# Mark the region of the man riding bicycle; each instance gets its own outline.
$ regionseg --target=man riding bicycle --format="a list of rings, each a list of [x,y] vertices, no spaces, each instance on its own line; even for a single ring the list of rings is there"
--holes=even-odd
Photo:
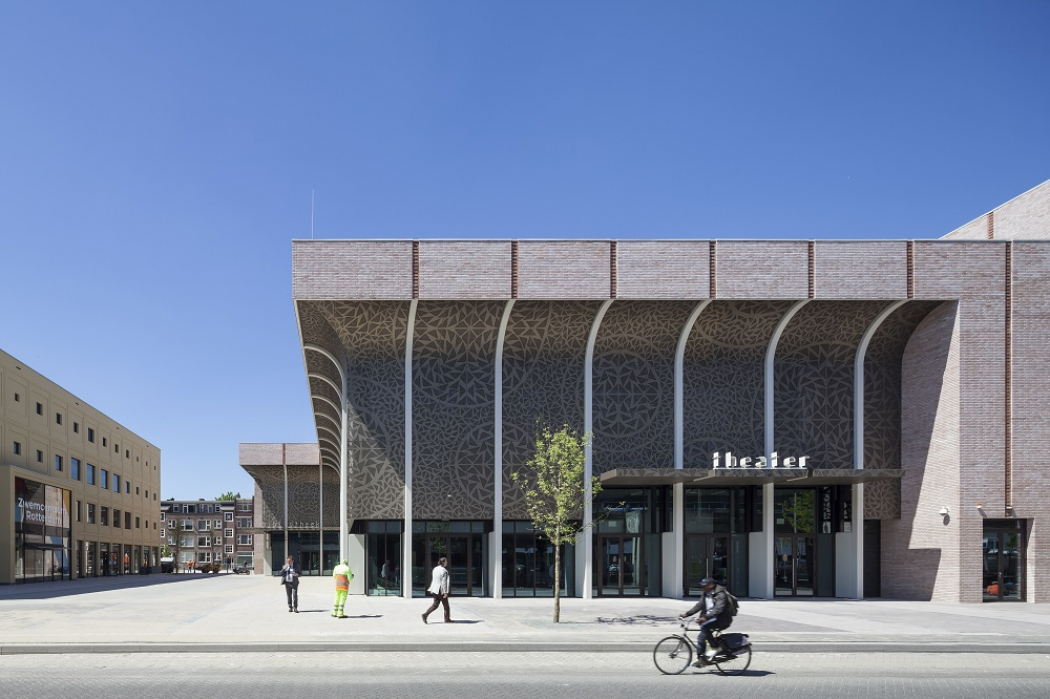
[[[732,623],[732,611],[729,604],[726,588],[718,584],[714,578],[706,578],[701,581],[704,593],[701,600],[689,610],[679,615],[680,618],[686,618],[702,611],[702,615],[697,620],[700,626],[697,645],[703,652],[693,666],[700,667],[711,664],[716,654],[715,644],[712,631],[727,629]]]

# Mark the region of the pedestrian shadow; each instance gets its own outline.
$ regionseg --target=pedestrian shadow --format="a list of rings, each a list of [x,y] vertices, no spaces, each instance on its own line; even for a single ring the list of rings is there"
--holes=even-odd
[[[450,622],[445,622],[443,623],[462,624],[476,624],[481,622],[483,620],[454,620]]]
[[[757,670],[746,670],[742,673],[730,675],[724,675],[716,669],[711,669],[707,670],[697,670],[692,673],[695,674],[703,674],[724,677],[765,677],[774,675],[777,673],[771,671]]]
[[[610,624],[649,625],[664,624],[670,622],[676,622],[680,620],[678,616],[635,615],[626,617],[596,617],[597,623]]]
[[[377,614],[364,614],[360,615],[348,615],[343,618],[349,619],[376,619],[381,618],[385,615]]]

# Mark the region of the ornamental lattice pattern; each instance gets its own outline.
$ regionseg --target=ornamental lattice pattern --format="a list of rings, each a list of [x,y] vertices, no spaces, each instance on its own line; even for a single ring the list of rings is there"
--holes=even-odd
[[[617,468],[673,468],[674,414],[673,410],[674,358],[679,335],[696,302],[617,301],[611,305],[600,326],[595,346],[593,396],[593,471],[595,475]]]
[[[350,516],[354,519],[398,519],[404,517],[405,449],[405,349],[409,304],[404,302],[340,302],[318,302],[321,313],[329,320],[344,347],[349,399],[348,433],[349,491]],[[319,431],[323,436],[332,437],[328,432]]]
[[[791,302],[744,301],[716,301],[710,302],[697,319],[686,346],[683,368],[683,460],[685,468],[709,468],[712,453],[731,451],[740,455],[754,456],[764,453],[764,357],[775,327],[791,306]]]
[[[503,512],[506,519],[527,519],[522,492],[511,480],[511,474],[521,469],[532,455],[538,425],[568,426],[583,433],[584,364],[587,336],[601,303],[595,302],[562,302],[518,301],[513,307],[505,336],[503,366]]]
[[[417,307],[413,353],[413,460],[412,483],[413,519],[488,519],[493,517],[494,453],[495,348],[504,302],[452,302],[420,301]]]
[[[853,422],[855,357],[863,333],[874,319],[888,304],[884,302],[858,302],[814,301],[801,308],[788,325],[780,339],[775,356],[774,381],[774,445],[782,456],[810,456],[809,465],[815,468],[853,468]]]
[[[887,318],[873,336],[865,357],[865,469],[901,469],[901,418],[902,362],[907,343],[918,324],[941,302],[913,301],[903,305]],[[864,519],[894,519],[900,517],[900,480],[875,482],[865,486]]]

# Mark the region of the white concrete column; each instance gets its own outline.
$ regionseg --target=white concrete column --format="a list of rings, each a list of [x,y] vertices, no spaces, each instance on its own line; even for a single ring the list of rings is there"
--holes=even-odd
[[[690,315],[680,332],[676,350],[674,370],[674,468],[679,470],[684,468],[684,353],[688,342],[688,338],[699,316],[711,301],[707,299],[699,302]],[[670,568],[672,574],[670,585],[665,581],[665,589],[669,590],[671,596],[681,598],[684,594],[684,483],[674,483],[672,493],[672,548],[664,554],[672,557]]]
[[[412,598],[412,432],[412,376],[414,325],[418,300],[413,299],[410,304],[406,332],[404,400],[405,404],[405,452],[404,531],[402,535],[402,597]]]
[[[838,595],[858,599],[864,599],[864,483],[856,483],[851,486],[852,504],[851,531],[846,533],[844,564],[849,570],[843,572],[845,578],[843,586],[836,585]],[[855,358],[854,385],[854,470],[864,470],[865,431],[864,427],[865,411],[864,368],[867,349],[875,333],[886,319],[907,301],[899,300],[888,305],[867,327],[858,346]]]
[[[592,495],[591,481],[593,473],[592,439],[588,439],[585,455],[584,493],[588,503],[583,512],[583,522],[584,530],[578,539],[577,552],[577,574],[578,597],[589,600],[592,596],[593,556],[593,532],[589,531],[593,520],[592,506],[589,501]],[[593,430],[593,358],[596,339],[600,325],[613,300],[609,299],[603,302],[596,315],[589,333],[586,348],[584,374],[585,381],[584,390],[584,432],[591,437]],[[578,574],[582,568],[582,575]]]
[[[774,598],[774,519],[773,515],[774,493],[774,485],[770,483],[762,485],[763,528],[761,532],[754,532],[749,536],[750,554],[750,593],[753,597],[769,599]],[[767,464],[772,464],[772,454],[775,450],[774,439],[775,412],[774,407],[774,374],[776,350],[781,336],[792,319],[802,307],[808,303],[808,299],[795,302],[778,323],[767,347],[764,368],[764,450]]]
[[[502,599],[502,564],[503,482],[502,426],[503,378],[502,363],[505,341],[506,331],[515,300],[511,299],[507,301],[500,323],[497,340],[494,364],[494,387],[495,391],[494,408],[494,462],[495,466],[494,477],[494,491],[493,532],[490,538],[489,578],[492,582],[491,596],[496,599]]]

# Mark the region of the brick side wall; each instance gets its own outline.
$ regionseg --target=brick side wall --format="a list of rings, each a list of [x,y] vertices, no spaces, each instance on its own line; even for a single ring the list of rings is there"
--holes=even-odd
[[[879,242],[862,242],[818,241],[815,246],[815,297],[819,299],[907,299],[907,243],[895,241]]]
[[[239,445],[239,464],[248,466],[257,465],[273,465],[282,463],[282,451],[280,443],[243,443]],[[258,504],[260,498],[255,498]]]
[[[511,241],[421,241],[419,245],[419,297],[426,299],[511,299]]]
[[[920,324],[908,343],[903,359],[902,414],[902,466],[905,472],[901,485],[901,519],[882,521],[882,592],[885,597],[904,599],[959,601],[960,492],[959,479],[960,437],[960,326],[956,303],[948,302],[938,307]],[[947,505],[949,516],[943,519],[937,512]]]
[[[611,279],[611,260],[610,241],[520,241],[518,248],[519,290],[518,298],[529,299],[573,300],[578,299],[605,299],[610,297]]]
[[[1016,240],[1050,239],[1050,181],[1047,181],[1003,204],[991,212],[994,222],[994,239],[999,240],[1011,239]],[[987,239],[988,221],[989,214],[984,214],[943,237],[949,239]]]
[[[617,297],[625,299],[671,299],[678,300],[708,298],[710,289],[709,241],[635,241],[619,241],[617,249]]]
[[[964,240],[983,240],[987,239],[988,220],[988,214],[985,214],[962,226],[951,233],[944,236],[945,239]]]
[[[715,278],[717,297],[725,299],[806,299],[809,295],[808,268],[808,243],[804,241],[717,241]]]
[[[336,299],[412,299],[412,241],[294,241],[292,248],[293,298],[321,300]]]
[[[1014,516],[1027,521],[1030,534],[1027,549],[1027,600],[1031,602],[1050,602],[1050,462],[1050,391],[1047,384],[1050,373],[1050,242],[1019,242],[1013,248],[1012,448]]]

